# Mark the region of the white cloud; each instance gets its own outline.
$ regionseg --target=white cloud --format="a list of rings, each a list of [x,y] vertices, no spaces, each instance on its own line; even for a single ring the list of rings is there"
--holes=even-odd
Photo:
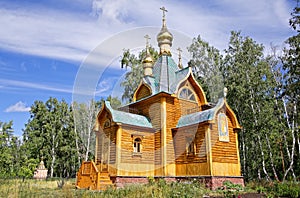
[[[82,61],[86,54],[111,33],[112,29],[102,29],[98,22],[93,18],[82,15],[78,15],[74,13],[66,13],[56,10],[44,10],[46,9],[30,10],[24,9],[12,10],[5,8],[0,8],[0,15],[2,16],[0,19],[1,29],[5,29],[5,31],[0,31],[0,47],[4,49],[28,54],[75,61]]]
[[[192,37],[196,37],[199,34],[212,45],[222,50],[227,46],[229,36],[231,30],[242,30],[243,33],[267,45],[271,42],[283,42],[290,31],[288,27],[287,19],[291,11],[287,1],[281,0],[267,1],[269,0],[263,0],[253,3],[253,0],[226,0],[220,1],[215,0],[208,3],[205,1],[166,1],[162,2],[157,0],[150,1],[130,0],[118,0],[114,1],[106,0],[91,0],[87,3],[83,1],[77,0],[78,3],[85,4],[90,4],[90,13],[65,11],[66,10],[43,7],[18,7],[13,9],[3,5],[0,9],[0,21],[1,29],[6,31],[0,31],[0,48],[22,53],[81,62],[86,57],[89,52],[112,35],[135,27],[150,26],[161,26],[161,12],[159,9],[163,4],[169,11],[167,14],[167,23],[169,28],[184,32]],[[144,38],[129,37],[123,39],[135,40]],[[109,50],[105,53],[110,53]]]
[[[17,103],[13,105],[8,107],[5,111],[6,112],[26,112],[30,111],[30,107],[26,107],[26,104],[21,101],[17,102]]]
[[[115,1],[107,0],[94,0],[93,3],[92,9],[92,13],[93,15],[98,17],[99,20],[103,22],[104,21],[109,23],[120,24],[125,22],[126,17],[128,14],[126,7],[126,4],[128,4],[128,1],[124,0],[113,0]]]
[[[113,86],[117,80],[117,78],[107,78],[109,79],[104,79],[99,82],[96,89],[95,94],[95,95],[100,96],[104,93],[110,91],[112,91],[110,90],[114,87]]]
[[[62,87],[61,85],[53,86],[45,85],[37,83],[33,83],[24,81],[12,80],[4,79],[0,79],[0,86],[4,86],[7,88],[13,88],[11,87],[18,88],[28,88],[41,90],[52,91],[66,93],[71,93],[74,91],[70,88],[60,88]]]

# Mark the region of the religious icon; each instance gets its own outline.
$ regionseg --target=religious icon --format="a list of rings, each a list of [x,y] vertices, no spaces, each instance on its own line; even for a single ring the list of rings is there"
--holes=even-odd
[[[223,141],[227,142],[229,141],[228,124],[226,114],[222,113],[221,112],[218,116],[218,127],[219,137],[219,141]]]

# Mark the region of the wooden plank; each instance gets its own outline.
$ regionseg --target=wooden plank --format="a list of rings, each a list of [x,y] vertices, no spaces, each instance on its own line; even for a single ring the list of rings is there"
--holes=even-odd
[[[212,147],[212,156],[213,162],[230,163],[238,164],[237,142],[236,135],[233,131],[233,125],[227,114],[228,126],[229,138],[229,142],[223,142],[219,141],[219,138],[217,121],[213,124],[212,125],[211,135]],[[217,114],[215,119],[217,119]]]
[[[139,100],[148,96],[150,96],[151,93],[150,92],[149,88],[144,85],[142,85],[139,90],[138,89],[136,96],[137,94],[136,99],[137,100]]]
[[[240,176],[239,165],[240,164],[227,163],[213,162],[213,175],[216,176]]]
[[[176,175],[179,176],[205,176],[210,175],[209,171],[209,167],[207,163],[191,163],[189,164],[176,164]]]

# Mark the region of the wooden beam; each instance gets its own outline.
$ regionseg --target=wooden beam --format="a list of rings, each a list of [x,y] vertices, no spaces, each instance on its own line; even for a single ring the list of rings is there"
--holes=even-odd
[[[167,156],[167,139],[166,135],[167,131],[167,123],[166,106],[166,99],[167,98],[163,97],[161,99],[161,147],[162,151],[161,156],[163,172],[164,177],[166,175],[167,175]]]
[[[211,124],[207,125],[205,138],[206,142],[207,159],[207,161],[209,169],[209,173],[212,177],[213,173],[212,158],[212,152],[211,137],[211,130],[210,128]]]
[[[238,176],[242,175],[241,174],[241,169],[240,158],[239,149],[238,138],[238,134],[235,130],[234,132],[236,140],[236,148],[238,163],[238,169],[239,175]]]
[[[119,175],[120,171],[119,172],[121,160],[121,151],[122,151],[121,147],[122,131],[122,126],[119,125],[117,130],[116,133],[116,160],[115,165],[116,163],[116,175]]]

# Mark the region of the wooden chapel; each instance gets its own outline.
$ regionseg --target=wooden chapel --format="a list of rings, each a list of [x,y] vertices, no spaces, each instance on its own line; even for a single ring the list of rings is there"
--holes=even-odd
[[[194,77],[190,67],[183,67],[180,58],[178,64],[172,59],[171,50],[173,36],[166,27],[165,9],[161,8],[163,12],[162,27],[157,36],[157,40],[160,53],[159,57],[155,63],[148,50],[148,42],[146,47],[147,54],[143,61],[144,76],[134,94],[133,102],[118,109],[113,109],[108,101],[104,103],[97,116],[94,129],[96,134],[96,145],[95,160],[83,162],[77,174],[76,187],[100,190],[104,189],[110,184],[120,188],[127,184],[140,183],[148,183],[148,177],[165,179],[167,181],[180,181],[195,179],[205,183],[207,187],[214,189],[222,185],[223,181],[228,180],[234,183],[243,184],[243,179],[241,175],[237,133],[241,128],[233,111],[226,102],[225,96],[214,105],[209,104],[203,90]]]

